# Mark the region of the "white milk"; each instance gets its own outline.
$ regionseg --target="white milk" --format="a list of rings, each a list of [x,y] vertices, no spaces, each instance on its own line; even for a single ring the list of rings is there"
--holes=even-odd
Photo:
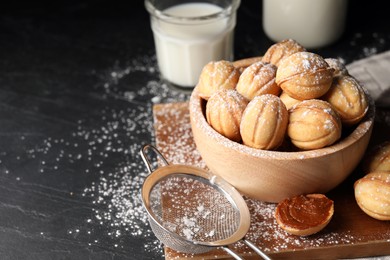
[[[233,60],[233,34],[235,23],[235,13],[233,17],[214,18],[206,21],[198,21],[188,22],[184,24],[177,23],[171,23],[164,20],[152,19],[152,27],[154,34],[158,64],[162,75],[168,81],[181,87],[193,87],[197,84],[199,76],[203,67],[211,60]],[[176,16],[185,17],[193,17],[209,15],[220,12],[222,8],[213,4],[203,3],[190,3],[186,4],[180,4],[164,10],[164,13]]]
[[[273,40],[277,42],[285,39],[290,38],[295,40],[307,48],[315,48],[327,45],[338,39],[344,31],[345,20],[347,9],[347,0],[263,0],[263,27],[266,34]]]

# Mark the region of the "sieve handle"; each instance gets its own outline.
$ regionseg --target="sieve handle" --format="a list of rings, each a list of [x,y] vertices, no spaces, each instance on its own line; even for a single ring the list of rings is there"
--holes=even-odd
[[[166,159],[160,152],[156,147],[150,144],[146,144],[141,150],[141,156],[147,168],[149,173],[151,173],[153,172],[152,165],[150,158],[147,153],[149,151],[147,150],[152,150],[163,162],[165,165],[169,165],[169,163]]]
[[[252,242],[245,239],[243,239],[243,242],[249,246],[251,248],[259,255],[264,259],[267,260],[271,260],[271,258],[269,257],[263,252],[253,243]]]
[[[243,239],[242,241],[255,251],[256,253],[264,259],[267,260],[271,260],[271,258],[269,257],[263,252],[254,244],[251,242],[247,240]],[[222,249],[233,257],[234,259],[239,260],[244,260],[240,256],[228,247],[227,246],[223,246]]]
[[[231,255],[234,259],[239,260],[243,260],[243,258],[242,258],[236,253],[228,247],[226,246],[222,246],[224,247],[221,247],[224,251]]]

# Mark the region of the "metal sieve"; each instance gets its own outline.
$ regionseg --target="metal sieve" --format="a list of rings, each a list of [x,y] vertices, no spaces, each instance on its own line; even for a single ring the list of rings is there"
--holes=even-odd
[[[264,259],[271,259],[255,245],[244,238],[250,228],[250,213],[244,199],[237,190],[221,178],[199,168],[185,165],[171,165],[155,147],[149,144],[144,146],[141,150],[141,156],[150,174],[146,177],[141,190],[143,204],[148,214],[150,226],[158,239],[166,246],[180,252],[194,254],[205,253],[219,246],[236,259],[243,259],[228,246],[241,240]],[[158,167],[154,170],[149,152],[154,152],[164,166]]]

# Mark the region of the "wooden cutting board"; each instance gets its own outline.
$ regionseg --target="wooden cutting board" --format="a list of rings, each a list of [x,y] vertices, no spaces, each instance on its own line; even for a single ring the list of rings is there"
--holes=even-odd
[[[373,219],[360,210],[355,201],[353,190],[353,182],[362,176],[359,166],[347,180],[326,195],[335,202],[335,213],[329,225],[319,233],[306,237],[300,237],[287,234],[277,224],[273,216],[276,204],[245,198],[251,213],[251,226],[246,238],[253,242],[273,259],[323,259],[350,258],[370,256],[390,255],[390,221],[381,221]],[[208,169],[199,154],[193,141],[187,102],[179,103],[158,104],[153,107],[154,119],[154,126],[156,137],[156,146],[170,163],[192,165]],[[219,248],[200,255],[191,255],[179,253],[169,248],[165,248],[165,259],[180,259],[188,257],[194,259],[214,259],[229,258],[229,255]],[[260,258],[240,241],[230,247],[247,259]],[[390,129],[385,126],[375,127],[373,137],[386,136]],[[382,140],[374,139],[370,144],[372,145]]]

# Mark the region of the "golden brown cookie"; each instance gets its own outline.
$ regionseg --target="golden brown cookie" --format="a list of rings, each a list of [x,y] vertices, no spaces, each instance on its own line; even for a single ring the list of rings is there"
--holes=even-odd
[[[374,172],[378,171],[385,172],[390,172],[390,141],[386,141],[386,142],[376,145],[373,149],[367,156],[364,161],[364,168],[366,173]]]
[[[221,89],[212,95],[209,99],[206,106],[206,118],[211,127],[224,136],[232,140],[237,142],[241,141],[240,130],[239,130],[242,114],[248,104],[248,100],[246,99],[240,94],[236,90],[226,89]]]
[[[232,62],[221,60],[219,61],[212,61],[205,65],[202,70],[197,86],[197,89],[201,98],[208,100],[212,94],[216,92],[221,89],[235,89],[237,83],[240,75],[239,69],[234,66]]]
[[[264,94],[270,94],[279,95],[281,91],[280,87],[276,84],[275,79],[277,68],[276,66],[269,63],[265,63],[260,61],[253,64],[246,68],[242,73],[237,84],[236,89],[237,91],[249,100],[251,100],[256,96]]]
[[[289,122],[287,130],[287,133],[290,138],[292,143],[297,147],[304,150],[319,149],[333,144],[341,137],[342,127],[341,121],[338,115],[330,104],[326,101],[315,99],[302,101],[289,109]]]
[[[318,98],[325,94],[329,89],[332,83],[333,75],[333,70],[320,55],[309,52],[297,52],[285,58],[280,62],[276,75],[276,82],[290,97],[300,100],[304,100]]]
[[[334,69],[333,74],[334,77],[342,76],[347,75],[349,75],[348,71],[344,63],[342,63],[339,59],[333,58],[325,58],[325,60],[329,66],[329,67]]]
[[[261,61],[262,61],[262,57],[260,56],[256,57],[254,57],[246,58],[234,61],[233,60],[233,65],[240,70],[241,73],[248,67],[254,63]]]
[[[280,62],[283,58],[287,57],[294,53],[299,52],[306,51],[306,49],[301,45],[299,43],[292,39],[286,39],[284,40],[276,43],[269,47],[263,57],[261,61],[269,63],[276,65],[274,66],[278,66]]]
[[[335,109],[339,114],[343,124],[350,126],[357,123],[364,117],[368,110],[369,103],[366,95],[363,89],[355,78],[351,76],[340,76],[335,78],[329,90],[329,91],[321,98],[332,104]]]
[[[285,104],[287,109],[289,109],[296,104],[302,101],[300,100],[298,100],[291,97],[285,92],[283,92],[280,94],[280,98],[284,104]]]
[[[285,106],[278,96],[270,94],[265,94],[255,97],[250,101],[242,116],[240,127],[240,131],[243,142],[246,145],[255,148],[268,150],[275,149],[282,144],[285,135],[288,122],[288,112]]]
[[[362,178],[358,180],[354,184],[354,192],[356,201],[359,206],[365,213],[374,218],[380,220],[390,220],[390,172],[373,172],[366,175]]]

